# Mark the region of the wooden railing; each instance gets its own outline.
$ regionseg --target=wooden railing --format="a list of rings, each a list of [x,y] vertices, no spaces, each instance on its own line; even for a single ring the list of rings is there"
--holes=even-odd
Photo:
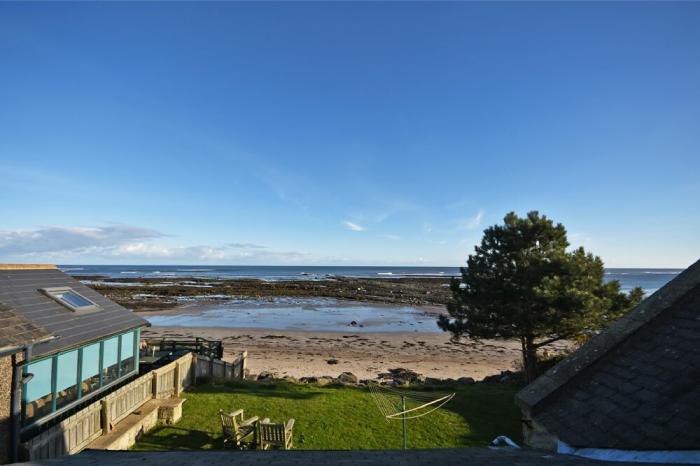
[[[180,339],[180,340],[161,338],[162,339],[143,339],[151,351],[162,352],[168,352],[189,351],[203,356],[212,357],[218,359],[222,358],[224,354],[223,342],[219,340],[209,340],[197,337],[193,339]]]
[[[111,427],[126,417],[152,398],[154,377],[149,373],[138,378],[105,397],[101,401],[103,405],[103,422],[107,422],[102,426],[106,433],[110,431]]]
[[[91,442],[103,434],[101,418],[102,406],[101,402],[97,401],[22,444],[26,460],[40,460],[58,457],[67,454],[73,454],[79,452]]]
[[[240,380],[244,380],[247,358],[247,352],[244,352],[232,362],[227,362],[213,359],[198,355],[196,362],[196,375],[197,379],[202,378],[229,379]]]
[[[247,353],[243,353],[231,363],[189,353],[168,364],[143,375],[53,426],[22,444],[25,459],[30,461],[47,459],[79,452],[97,438],[110,432],[115,425],[148,401],[152,399],[165,399],[179,396],[182,391],[195,384],[198,378],[244,379]]]

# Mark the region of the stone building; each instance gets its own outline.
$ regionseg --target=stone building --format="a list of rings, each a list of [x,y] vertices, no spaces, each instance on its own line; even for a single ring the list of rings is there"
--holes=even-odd
[[[88,400],[94,399],[138,374],[138,347],[141,329],[147,322],[52,266],[44,265],[0,265],[0,464],[17,459],[19,443],[69,415]]]
[[[640,304],[628,314],[522,390],[515,399],[523,411],[525,441],[531,447],[561,452],[580,452],[603,458],[638,459],[665,461],[694,458],[700,463],[700,260]]]
[[[17,442],[12,437],[16,434],[17,426],[12,426],[20,420],[13,417],[13,404],[15,408],[14,412],[19,412],[17,408],[20,400],[15,396],[18,392],[12,388],[21,384],[21,372],[14,369],[23,363],[26,350],[34,344],[50,339],[51,335],[44,329],[34,324],[15,312],[12,308],[0,302],[0,465],[10,461],[13,444]]]

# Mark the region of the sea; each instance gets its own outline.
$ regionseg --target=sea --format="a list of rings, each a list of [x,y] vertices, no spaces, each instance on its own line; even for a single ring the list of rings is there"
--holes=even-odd
[[[407,277],[450,277],[459,275],[459,267],[407,267],[385,266],[229,266],[157,265],[60,265],[60,269],[69,274],[81,276],[100,276],[108,278],[174,278],[235,279],[248,278],[272,281],[287,280],[320,280],[338,277],[373,278],[393,279]],[[618,280],[623,291],[628,291],[637,286],[643,287],[647,296],[654,292],[678,275],[684,269],[634,268],[608,268],[605,272],[605,280]]]

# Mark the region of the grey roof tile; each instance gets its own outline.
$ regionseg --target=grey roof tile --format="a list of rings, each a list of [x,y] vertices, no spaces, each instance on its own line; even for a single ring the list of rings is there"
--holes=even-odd
[[[623,338],[618,337],[625,332],[619,328],[615,329],[614,345],[597,344],[602,350],[594,356],[579,357],[574,353],[575,362],[564,364],[565,377],[560,377],[558,369],[548,372],[544,380],[524,389],[519,396],[520,403],[529,409],[531,416],[564,441],[575,447],[617,448],[634,450],[657,449],[697,449],[700,445],[700,341],[700,261],[693,266],[692,275],[684,274],[681,292],[675,292],[672,285],[665,299],[647,298],[661,309],[640,305],[644,314],[626,318],[628,323],[646,319]],[[695,286],[688,286],[695,279]]]
[[[56,338],[49,341],[39,343],[34,346],[33,355],[37,357],[80,345],[104,337],[148,325],[147,321],[105,297],[56,268],[26,269],[4,269],[0,266],[0,301],[9,306],[28,323],[43,328]],[[44,294],[39,290],[53,287],[69,287],[99,305],[99,310],[90,313],[80,314],[65,307]]]

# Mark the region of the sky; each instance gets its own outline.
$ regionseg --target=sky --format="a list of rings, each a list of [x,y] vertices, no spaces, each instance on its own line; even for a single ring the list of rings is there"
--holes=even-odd
[[[419,3],[133,3],[1,2],[0,7],[0,262],[43,262],[79,264],[185,264],[462,265],[487,226],[502,222],[505,213],[537,210],[566,225],[571,243],[599,255],[609,267],[687,267],[700,256],[700,3],[565,2]]]

